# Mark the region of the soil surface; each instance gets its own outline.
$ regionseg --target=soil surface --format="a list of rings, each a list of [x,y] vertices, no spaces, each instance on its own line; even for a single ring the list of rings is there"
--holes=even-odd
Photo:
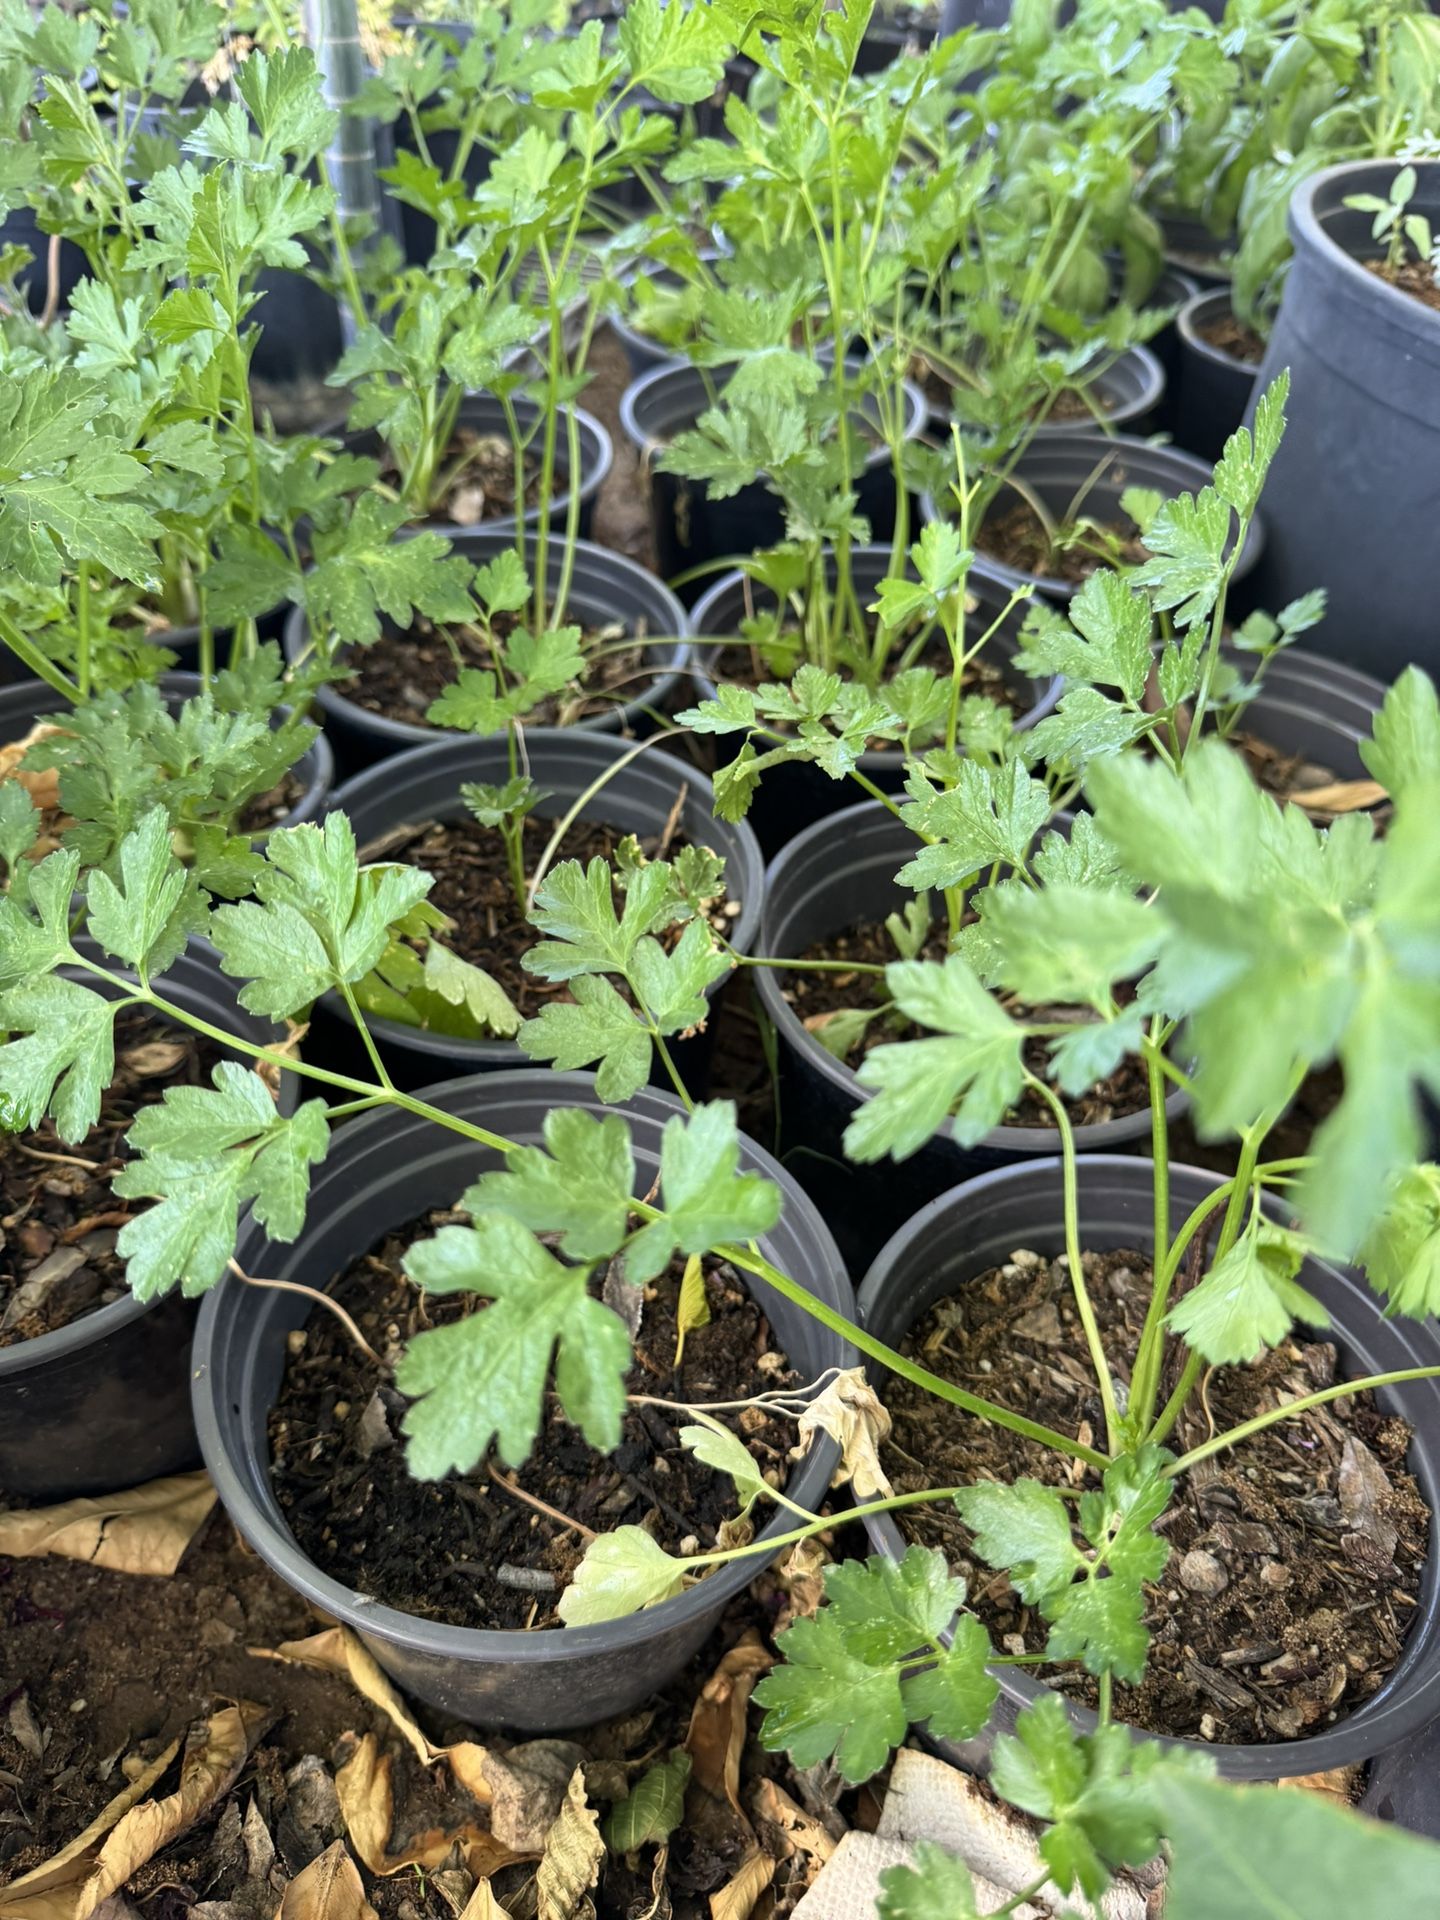
[[[884,1003],[885,989],[881,975],[865,972],[825,971],[787,974],[783,992],[808,1030],[814,1032],[837,1012]],[[1127,1056],[1115,1072],[1078,1098],[1063,1097],[1072,1125],[1095,1124],[1135,1113],[1149,1105],[1148,1077],[1139,1059]],[[869,921],[811,946],[799,957],[808,960],[846,960],[871,966],[884,965],[898,958],[895,946],[883,922]],[[852,1064],[875,1046],[914,1036],[918,1030],[901,1015],[874,1018],[849,1055]],[[1005,1118],[1006,1126],[1053,1127],[1056,1121],[1049,1105],[1029,1088]],[[1023,1008],[1012,1000],[1007,1002],[1016,1014],[1050,1022],[1073,1016],[1076,1010],[1056,1007]],[[1026,1065],[1042,1077],[1047,1063],[1046,1042],[1034,1040],[1026,1048]],[[934,932],[918,957],[942,962],[949,946],[943,932]]]
[[[351,650],[347,657],[355,672],[339,688],[345,697],[371,713],[413,726],[429,727],[428,708],[454,682],[462,669],[493,669],[496,660],[483,634],[473,627],[438,628],[422,617],[405,632],[387,628],[373,645]],[[633,636],[623,624],[585,631],[579,647],[586,658],[585,680],[543,700],[525,718],[531,726],[565,726],[641,697],[662,668],[641,644],[619,645],[628,638],[644,641],[643,625]],[[495,624],[503,633],[507,623],[499,619]]]
[[[52,1332],[120,1298],[125,1292],[123,1261],[114,1253],[118,1231],[148,1203],[123,1201],[111,1193],[111,1177],[130,1158],[123,1139],[140,1109],[160,1101],[169,1087],[209,1085],[211,1068],[224,1055],[209,1042],[133,1006],[120,1012],[114,1020],[115,1075],[103,1100],[100,1120],[81,1143],[69,1147],[57,1138],[53,1120],[19,1136],[0,1132],[0,1349]]]
[[[515,513],[515,449],[507,436],[480,433],[462,424],[452,436],[439,467],[445,480],[440,496],[433,500],[423,523],[438,528],[479,525]],[[538,443],[522,451],[525,508],[538,504],[544,467]],[[558,500],[568,489],[568,474],[557,464],[552,486],[552,500]],[[383,461],[381,477],[389,487],[398,487],[402,476],[395,462]]]
[[[432,873],[435,882],[428,899],[456,924],[444,943],[461,957],[485,969],[504,989],[523,1016],[532,1018],[549,999],[570,997],[567,984],[544,980],[523,970],[522,957],[541,937],[519,913],[511,886],[504,845],[499,831],[465,817],[400,827],[363,850],[365,860],[398,859]],[[585,865],[595,857],[609,861],[626,834],[610,825],[579,820],[565,834],[548,870],[571,858]],[[533,874],[553,832],[556,821],[533,814],[522,823],[525,873]],[[640,837],[639,846],[648,859],[670,857],[688,843],[686,834],[668,825],[665,833]],[[722,927],[739,914],[740,904],[726,899],[714,911]]]
[[[1098,568],[1112,564],[1105,556],[1076,545],[1054,551],[1043,523],[1028,502],[1021,501],[1011,507],[989,513],[977,531],[976,544],[986,555],[1024,573],[1081,586]],[[1097,524],[1119,547],[1119,565],[1137,565],[1150,557],[1133,522],[1121,516]]]
[[[1419,261],[1407,261],[1393,272],[1383,260],[1363,263],[1371,273],[1433,310],[1440,311],[1440,286],[1433,268],[1427,263]]]
[[[324,1624],[242,1544],[218,1508],[170,1579],[118,1573],[63,1558],[0,1559],[0,1886],[43,1862],[77,1836],[141,1765],[216,1709],[242,1699],[266,1710],[268,1719],[235,1785],[205,1816],[132,1876],[112,1910],[123,1920],[189,1920],[198,1905],[208,1920],[273,1920],[285,1884],[346,1831],[332,1778],[367,1734],[377,1738],[394,1786],[391,1851],[437,1827],[486,1826],[487,1818],[443,1766],[423,1768],[387,1719],[341,1677],[253,1654],[313,1634]],[[632,1713],[578,1732],[569,1753],[585,1766],[588,1800],[601,1813],[655,1761],[683,1743],[697,1697],[718,1665],[748,1630],[770,1633],[791,1602],[781,1584],[768,1574],[729,1607],[720,1626],[677,1680]],[[750,1841],[739,1817],[694,1788],[684,1825],[672,1838],[661,1886],[675,1920],[710,1920],[709,1898],[734,1875]],[[364,1889],[380,1920],[456,1920],[473,1884],[458,1858],[433,1872],[408,1868],[380,1878],[361,1866]],[[741,1758],[740,1792],[745,1806],[768,1777],[842,1833],[849,1822],[836,1799],[749,1740]],[[632,1873],[622,1856],[609,1855],[591,1897],[598,1920],[630,1920],[650,1899],[650,1859]],[[534,1913],[534,1864],[501,1869],[493,1884],[507,1911]],[[419,1706],[415,1715],[436,1744],[478,1737],[491,1752],[508,1751],[504,1735],[463,1727]],[[805,1857],[782,1858],[774,1881],[787,1912],[805,1886]],[[776,1835],[757,1820],[763,1847],[782,1855]],[[174,1768],[155,1793],[174,1791]]]
[[[257,837],[282,824],[304,797],[307,789],[306,782],[293,769],[273,788],[253,798],[243,809],[236,830],[252,837]]]
[[[676,1430],[686,1419],[664,1408],[631,1407],[615,1454],[598,1453],[555,1410],[526,1466],[510,1475],[493,1460],[468,1475],[421,1483],[409,1476],[401,1430],[406,1402],[330,1313],[317,1309],[293,1347],[269,1426],[276,1494],[301,1547],[314,1562],[344,1584],[412,1614],[476,1628],[537,1629],[560,1625],[555,1607],[585,1549],[587,1532],[644,1524],[672,1551],[714,1547],[719,1526],[737,1514],[733,1485],[680,1447]],[[628,1391],[692,1404],[748,1398],[795,1380],[772,1341],[767,1323],[730,1267],[713,1264],[704,1277],[711,1321],[688,1332],[676,1366],[678,1294],[684,1262],[678,1258],[668,1273],[645,1290]],[[475,1294],[424,1296],[401,1270],[409,1246],[463,1215],[435,1213],[386,1238],[329,1288],[388,1362],[416,1333],[487,1310]],[[742,1414],[736,1427],[759,1468],[783,1483],[795,1427],[758,1409]],[[577,1525],[546,1515],[510,1489],[517,1487]]]
[[[1256,331],[1243,323],[1228,309],[1209,319],[1197,327],[1200,337],[1217,350],[1231,358],[1247,365],[1258,366],[1263,360],[1267,343]]]
[[[1147,1589],[1146,1621],[1153,1637],[1149,1672],[1141,1686],[1115,1688],[1116,1715],[1149,1731],[1225,1744],[1299,1739],[1328,1727],[1373,1695],[1395,1668],[1416,1615],[1431,1516],[1405,1463],[1411,1430],[1365,1395],[1328,1404],[1257,1436],[1193,1469],[1159,1526],[1173,1553],[1161,1581]],[[1023,1251],[930,1310],[902,1348],[957,1385],[983,1383],[986,1396],[1065,1432],[1093,1441],[1104,1422],[1064,1262]],[[896,1426],[882,1457],[897,1490],[1030,1475],[1053,1484],[1085,1484],[1058,1455],[996,1427],[965,1419],[904,1381],[892,1381],[886,1395]],[[1338,1377],[1335,1347],[1297,1335],[1250,1367],[1210,1369],[1177,1428],[1173,1443],[1182,1450],[1281,1402],[1329,1385]],[[912,1509],[898,1517],[908,1537],[942,1547],[970,1584],[971,1603],[999,1649],[1041,1652],[1047,1629],[1000,1574],[973,1560],[969,1532],[952,1506]],[[1147,1259],[1137,1252],[1085,1255],[1086,1278],[1112,1369],[1127,1386],[1152,1281]],[[1094,1706],[1095,1682],[1079,1668],[1036,1668],[1055,1688]],[[1167,1395],[1179,1377],[1180,1357],[1169,1355],[1163,1377]]]

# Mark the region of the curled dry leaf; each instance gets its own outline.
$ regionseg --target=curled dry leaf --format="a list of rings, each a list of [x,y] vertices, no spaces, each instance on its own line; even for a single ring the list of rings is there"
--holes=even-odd
[[[750,1797],[753,1817],[770,1850],[786,1858],[800,1856],[799,1884],[808,1886],[835,1852],[838,1842],[819,1821],[802,1808],[771,1779],[763,1777]]]
[[[582,1769],[577,1768],[571,1777],[561,1809],[548,1834],[544,1854],[536,1873],[537,1920],[588,1920],[594,1911],[588,1890],[596,1884],[605,1850],[596,1813],[588,1806]]]
[[[0,1513],[0,1554],[21,1558],[52,1554],[78,1560],[116,1572],[172,1577],[188,1546],[215,1504],[216,1492],[204,1471],[159,1479],[123,1493],[69,1501],[52,1507]]]
[[[818,1611],[823,1598],[825,1569],[830,1563],[830,1554],[819,1539],[814,1537],[796,1543],[775,1570],[775,1578],[786,1599],[781,1615],[775,1622],[775,1631],[782,1631],[797,1618],[814,1616]]]
[[[575,1771],[586,1756],[578,1745],[564,1740],[542,1739],[516,1746],[503,1755],[488,1750],[485,1761],[486,1780],[491,1790],[490,1827],[495,1838],[521,1855],[542,1853],[552,1824],[559,1816]]]
[[[723,1658],[703,1689],[693,1709],[684,1746],[692,1761],[692,1782],[713,1798],[727,1801],[736,1814],[745,1819],[739,1796],[740,1763],[745,1741],[748,1704],[754,1687],[775,1661],[752,1628]]]
[[[275,1920],[376,1920],[375,1911],[366,1898],[361,1878],[342,1841],[337,1840],[305,1868],[286,1888]]]
[[[433,1828],[413,1837],[401,1852],[392,1854],[388,1847],[395,1814],[391,1763],[373,1734],[365,1734],[350,1761],[336,1773],[335,1786],[347,1832],[367,1871],[385,1878],[412,1866],[434,1871],[456,1847],[469,1873],[480,1879],[533,1854],[512,1849],[490,1833],[470,1823],[453,1829]]]
[[[54,768],[20,771],[20,763],[32,746],[61,733],[63,729],[37,722],[22,739],[0,745],[0,781],[13,778],[30,793],[33,804],[44,811],[58,809],[60,804],[58,771]]]
[[[359,1693],[389,1719],[423,1766],[445,1761],[461,1786],[481,1805],[488,1805],[492,1795],[484,1773],[488,1751],[474,1742],[461,1742],[447,1748],[437,1747],[426,1738],[376,1661],[356,1635],[337,1625],[300,1641],[284,1642],[276,1649],[249,1648],[254,1657],[277,1659],[348,1677]]]
[[[510,1920],[508,1915],[496,1896],[488,1879],[480,1879],[476,1885],[457,1920]]]
[[[218,1710],[185,1748],[177,1790],[156,1801],[144,1797],[174,1759],[178,1748],[173,1744],[73,1842],[51,1860],[0,1889],[0,1915],[5,1920],[90,1920],[100,1906],[163,1848],[190,1829],[233,1786],[258,1735],[271,1718],[266,1709],[244,1702]]]
[[[798,1419],[799,1443],[790,1455],[794,1460],[803,1457],[817,1432],[827,1432],[840,1446],[842,1459],[832,1478],[832,1486],[850,1482],[859,1501],[888,1496],[893,1491],[880,1465],[878,1448],[891,1432],[891,1418],[866,1380],[863,1368],[842,1370],[809,1405]]]
[[[1387,791],[1380,783],[1373,780],[1362,779],[1335,782],[1302,791],[1296,796],[1305,812],[1332,816],[1378,806],[1389,798]]]
[[[710,1896],[710,1920],[749,1920],[758,1900],[772,1880],[777,1862],[757,1845],[752,1848],[726,1886]]]

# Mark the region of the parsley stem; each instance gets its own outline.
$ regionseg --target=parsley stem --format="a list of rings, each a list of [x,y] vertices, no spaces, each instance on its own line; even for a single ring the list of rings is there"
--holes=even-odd
[[[1162,1470],[1167,1477],[1178,1477],[1203,1461],[1278,1423],[1335,1400],[1392,1385],[1440,1377],[1440,1365],[1393,1371],[1341,1383],[1266,1411],[1223,1434],[1215,1436],[1178,1458]]]
[[[753,1243],[747,1248],[727,1243],[712,1249],[718,1258],[761,1280],[826,1327],[887,1368],[950,1404],[1101,1471],[1110,1464],[1106,1456],[1073,1438],[963,1390],[893,1350],[817,1298],[761,1255]],[[381,1091],[363,1081],[316,1066],[278,1048],[261,1046],[220,1028],[147,988],[138,992],[133,982],[71,950],[65,960],[119,987],[180,1025],[202,1034],[224,1048],[354,1096],[366,1105],[387,1104],[460,1135],[503,1156],[515,1151],[517,1143],[393,1087]],[[664,1210],[636,1198],[631,1210],[648,1223],[664,1218]]]
[[[1024,1079],[1050,1106],[1061,1137],[1066,1248],[1072,1289],[1098,1383],[1106,1426],[1107,1444],[1113,1449],[1119,1442],[1121,1426],[1108,1360],[1100,1337],[1098,1323],[1085,1285],[1079,1229],[1078,1182],[1074,1137],[1065,1103],[1046,1081],[1027,1071]]]

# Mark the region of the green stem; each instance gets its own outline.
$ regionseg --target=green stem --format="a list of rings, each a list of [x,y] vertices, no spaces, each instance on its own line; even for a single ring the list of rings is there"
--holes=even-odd
[[[1073,1132],[1064,1103],[1047,1082],[1027,1071],[1025,1080],[1050,1106],[1060,1137],[1062,1154],[1066,1251],[1073,1293],[1099,1386],[1106,1427],[1107,1444],[1112,1451],[1119,1443],[1122,1425],[1115,1398],[1113,1382],[1092,1304],[1085,1287],[1079,1229],[1078,1176]]]
[[[352,984],[342,979],[339,983],[341,993],[380,1085],[387,1094],[393,1091],[393,1085],[386,1067],[356,999]]]
[[[22,634],[8,615],[0,614],[0,641],[37,677],[72,704],[78,704],[83,697],[80,688],[46,657],[27,637]]]
[[[1101,1471],[1111,1464],[1105,1455],[1071,1437],[965,1391],[919,1365],[877,1339],[820,1300],[766,1259],[752,1242],[748,1247],[727,1243],[713,1249],[718,1258],[766,1282],[775,1291],[886,1368],[950,1404]],[[231,1034],[147,988],[141,997],[165,1017],[207,1037],[227,1049],[371,1102],[377,1099],[376,1087]],[[517,1143],[397,1089],[387,1087],[381,1098],[403,1111],[465,1137],[503,1156],[514,1152]],[[65,959],[128,993],[134,991],[134,983],[72,950]],[[631,1209],[647,1222],[664,1218],[663,1210],[636,1199]]]
[[[1401,1370],[1370,1376],[1339,1384],[1268,1410],[1224,1434],[1215,1436],[1180,1457],[1164,1469],[1167,1476],[1178,1477],[1204,1460],[1278,1423],[1338,1399],[1393,1385],[1440,1377],[1440,1365]]]

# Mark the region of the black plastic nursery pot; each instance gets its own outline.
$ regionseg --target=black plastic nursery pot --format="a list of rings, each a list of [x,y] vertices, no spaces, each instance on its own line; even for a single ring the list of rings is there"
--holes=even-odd
[[[813,765],[797,763],[774,766],[764,775],[747,816],[767,857],[777,854],[802,830],[851,807],[860,791],[851,779],[833,779]],[[715,697],[716,659],[726,638],[738,635],[740,622],[756,610],[774,605],[774,599],[738,571],[722,575],[694,606],[692,620],[696,640],[690,674],[696,700]],[[992,581],[973,574],[969,586],[974,608],[966,631],[973,635],[1002,620],[987,645],[987,658],[1009,667],[1020,645],[1024,606],[1005,612],[1011,595]],[[892,556],[889,547],[870,546],[851,549],[852,575],[863,606],[869,604],[879,583],[888,573]],[[870,748],[860,756],[859,771],[888,794],[902,792],[905,776],[904,757],[894,748]],[[1016,685],[1033,687],[1033,703],[1016,719],[1019,729],[1029,729],[1054,708],[1062,689],[1059,679],[1030,681],[1015,667],[1008,674]],[[715,738],[716,751],[728,758],[735,750],[735,739]],[[907,563],[906,576],[914,578],[914,569]]]
[[[647,484],[658,572],[666,579],[774,546],[784,537],[784,511],[779,497],[760,479],[727,498],[711,498],[704,484],[662,471],[657,462],[668,442],[695,423],[713,403],[712,394],[723,391],[725,369],[704,371],[680,361],[667,361],[627,387],[620,404],[621,426],[639,454]],[[889,541],[894,531],[897,509],[896,485],[887,445],[875,445],[855,486],[858,512],[868,520],[873,541]],[[916,439],[926,423],[926,401],[919,388],[906,381],[906,439]],[[704,577],[683,582],[677,589],[689,605],[706,589]]]
[[[1182,309],[1177,319],[1180,358],[1174,409],[1175,433],[1182,448],[1208,461],[1217,461],[1229,436],[1242,424],[1255,391],[1258,366],[1235,357],[1206,337],[1205,329],[1230,312],[1231,296],[1228,287],[1201,292]]]
[[[1165,262],[1192,278],[1202,290],[1230,287],[1233,276],[1231,263],[1236,242],[1235,236],[1217,237],[1203,221],[1183,214],[1163,212],[1158,216],[1163,236]]]
[[[38,1503],[115,1491],[200,1464],[190,1400],[190,1356],[197,1306],[176,1294],[146,1305],[128,1294],[47,1334],[0,1349],[0,1493]],[[226,979],[209,944],[196,939],[158,983],[161,994],[196,1016],[222,1023],[255,1044],[269,1044],[283,1036],[236,1005],[234,984]],[[74,976],[109,1000],[120,998],[123,989],[72,968]],[[126,970],[83,936],[76,948],[119,974]],[[293,1083],[287,1077],[281,1083],[281,1111],[293,1109]]]
[[[627,762],[634,748],[612,736],[575,729],[534,729],[524,735],[528,772],[548,798],[537,811],[543,819],[557,820],[600,779],[605,784],[581,806],[579,818],[643,836],[660,835],[678,804],[677,829],[694,843],[708,846],[726,860],[726,897],[741,907],[727,936],[740,952],[748,952],[760,920],[764,875],[763,857],[750,828],[714,818],[712,783],[691,767],[648,745]],[[359,848],[383,842],[401,826],[468,818],[460,787],[468,781],[503,782],[510,772],[506,740],[447,737],[383,763],[348,783],[335,795],[334,808],[349,815]],[[382,1018],[367,1022],[397,1084],[408,1090],[459,1072],[482,1073],[530,1067],[530,1061],[513,1040],[464,1040]],[[348,1010],[337,996],[329,995],[315,1009],[312,1051],[318,1061],[373,1078]],[[713,1017],[700,1034],[670,1043],[670,1050],[692,1094],[704,1086],[721,996],[727,983],[724,978],[709,991]]]
[[[67,702],[45,682],[29,680],[0,690],[0,747],[21,739],[38,720],[65,714]],[[316,737],[292,769],[303,790],[278,825],[293,826],[315,819],[323,811],[335,779],[334,756],[323,732]],[[200,676],[175,670],[161,675],[156,683],[172,710],[202,690]]]
[[[934,42],[940,25],[939,13],[933,8],[917,6],[902,6],[892,11],[877,7],[860,43],[854,63],[854,73],[861,76],[880,72],[903,54],[925,54]]]
[[[327,1616],[353,1629],[401,1687],[445,1713],[477,1725],[544,1731],[589,1724],[631,1709],[664,1687],[701,1644],[730,1600],[763,1569],[764,1554],[730,1563],[671,1601],[609,1624],[525,1633],[462,1628],[406,1614],[341,1585],[304,1558],[289,1531],[271,1485],[266,1425],[285,1367],[288,1333],[304,1325],[313,1303],[293,1294],[252,1289],[227,1280],[203,1303],[194,1356],[195,1417],[204,1457],[225,1507],[245,1538],[277,1575]],[[241,1237],[239,1260],[245,1271],[320,1287],[389,1232],[435,1206],[450,1206],[478,1174],[500,1164],[499,1156],[428,1120],[388,1112],[371,1114],[341,1130],[314,1181],[307,1228],[293,1247],[273,1246],[252,1223]],[[526,1074],[452,1082],[426,1090],[429,1103],[525,1145],[539,1144],[546,1113],[562,1105],[604,1114],[588,1075]],[[762,1149],[742,1139],[741,1169],[765,1174],[783,1188],[783,1217],[761,1246],[772,1262],[832,1309],[853,1316],[851,1288],[828,1230],[802,1191]],[[848,1343],[760,1282],[746,1281],[782,1348],[803,1379],[856,1363]],[[675,1099],[647,1090],[622,1110],[632,1131],[639,1194],[655,1179],[662,1127],[682,1110]],[[812,1511],[823,1502],[836,1461],[835,1445],[826,1438],[791,1470],[787,1493]],[[769,1521],[765,1534],[781,1533],[793,1522],[783,1513]]]
[[[947,1128],[907,1160],[861,1165],[844,1158],[844,1128],[868,1096],[853,1067],[834,1058],[808,1030],[785,994],[782,968],[757,969],[760,1000],[776,1031],[779,1048],[781,1151],[786,1165],[821,1208],[854,1274],[863,1270],[891,1234],[918,1208],[972,1175],[1056,1151],[1057,1137],[1053,1128],[1001,1126],[973,1147],[962,1147]],[[769,959],[798,956],[815,944],[903,908],[915,895],[897,884],[895,876],[916,851],[916,839],[881,802],[868,802],[815,825],[797,838],[768,869],[758,951]],[[1150,1135],[1149,1105],[1134,1114],[1073,1128],[1078,1150],[1098,1153]],[[1166,1103],[1172,1114],[1181,1111],[1186,1099],[1177,1089]]]
[[[1315,586],[1327,589],[1328,615],[1312,645],[1390,681],[1409,663],[1435,666],[1434,579],[1435,503],[1440,494],[1440,313],[1371,272],[1366,263],[1384,256],[1384,243],[1371,237],[1372,216],[1344,205],[1349,196],[1368,193],[1385,198],[1398,169],[1390,161],[1332,167],[1304,183],[1292,197],[1289,220],[1294,256],[1255,391],[1257,396],[1286,367],[1291,377],[1285,438],[1270,470],[1263,503],[1271,539],[1257,581],[1267,600],[1278,605]],[[1440,162],[1417,164],[1417,188],[1407,210],[1440,223]]]
[[[988,1173],[932,1200],[888,1242],[869,1269],[860,1292],[860,1314],[867,1331],[895,1348],[928,1308],[1025,1248],[1052,1258],[1064,1251],[1061,1161],[1053,1158]],[[1302,1740],[1250,1745],[1205,1744],[1223,1777],[1259,1783],[1361,1764],[1410,1739],[1440,1714],[1440,1557],[1432,1541],[1416,1620],[1395,1673],[1376,1695],[1334,1726]],[[1306,1261],[1298,1281],[1328,1309],[1334,1323],[1325,1336],[1340,1348],[1342,1378],[1440,1364],[1440,1337],[1434,1324],[1384,1319],[1381,1304],[1358,1274],[1313,1258]],[[1079,1234],[1084,1251],[1153,1248],[1153,1167],[1148,1160],[1098,1154],[1079,1161]],[[1415,1428],[1409,1463],[1433,1512],[1440,1501],[1440,1381],[1430,1379],[1381,1390],[1376,1399]],[[974,1742],[929,1742],[943,1757],[972,1771],[985,1769],[994,1734],[1012,1731],[1019,1711],[1043,1693],[1041,1684],[1010,1667],[994,1669],[1002,1691],[989,1727]],[[1218,1177],[1190,1167],[1170,1167],[1171,1228],[1177,1231],[1195,1205],[1219,1184]],[[865,1520],[873,1548],[892,1557],[904,1551],[901,1530],[888,1515]],[[1095,1715],[1074,1704],[1070,1715],[1081,1729],[1093,1728]],[[1189,1748],[1203,1743],[1167,1740],[1166,1744]]]
[[[1037,497],[1058,524],[1075,513],[1100,522],[1124,520],[1120,500],[1127,487],[1153,488],[1169,498],[1198,491],[1210,482],[1211,468],[1187,453],[1120,435],[1077,433],[1035,440],[1014,464],[1015,477],[1028,493]],[[1028,587],[1052,601],[1069,601],[1079,585],[1058,577],[1027,573],[993,557],[984,549],[983,528],[976,568],[1012,589]],[[1260,513],[1254,517],[1234,574],[1235,582],[1245,581],[1258,563],[1266,534]],[[1016,488],[1001,487],[986,518],[1001,516],[1018,502]],[[922,500],[922,519],[949,517],[944,506],[929,494]],[[1253,592],[1231,597],[1252,605]]]
[[[578,535],[587,539],[591,531],[596,499],[614,460],[611,437],[600,421],[581,407],[557,408],[556,483],[548,515],[550,527],[562,531],[567,527],[573,478],[568,472],[568,419],[576,422],[580,455]],[[461,399],[456,426],[481,436],[512,444],[510,427],[499,399],[486,393],[468,393]],[[510,403],[525,444],[539,449],[543,442],[542,406],[531,398],[516,393]],[[361,456],[385,460],[381,437],[376,429],[345,430],[344,421],[335,421],[321,431],[339,434],[347,450]],[[487,532],[513,532],[521,518],[514,511],[484,519],[480,529]],[[526,507],[522,518],[527,527],[537,526],[542,516],[539,506]],[[461,529],[438,517],[428,524],[435,530],[452,536]]]
[[[632,696],[574,722],[575,731],[644,734],[653,729],[653,717],[679,682],[688,661],[689,618],[680,602],[653,574],[622,555],[588,542],[576,541],[568,550],[571,572],[564,619],[585,628],[600,629],[618,623],[645,640],[654,657],[654,674],[633,690]],[[465,736],[375,713],[347,696],[344,682],[320,687],[316,695],[327,732],[345,772],[354,772],[408,750]],[[452,550],[479,566],[516,544],[516,531],[489,526],[456,530],[450,537]],[[310,646],[304,608],[296,607],[288,615],[282,642],[291,663],[302,660]],[[554,538],[546,546],[547,593],[557,592],[566,568],[567,548]]]
[[[1084,391],[1092,397],[1098,413],[1085,412],[1076,417],[1058,417],[1052,410],[1035,429],[1036,441],[1121,430],[1137,435],[1145,433],[1165,399],[1167,372],[1158,355],[1145,346],[1133,346],[1104,363],[1085,383]],[[941,445],[949,445],[952,417],[950,407],[931,402],[929,409],[930,429],[941,437]]]

